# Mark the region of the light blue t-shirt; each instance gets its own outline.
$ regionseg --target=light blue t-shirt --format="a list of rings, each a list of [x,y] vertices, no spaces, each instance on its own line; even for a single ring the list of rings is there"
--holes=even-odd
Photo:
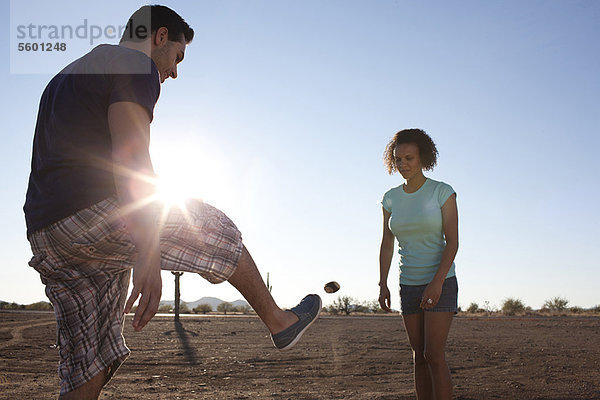
[[[406,193],[401,185],[386,192],[382,201],[382,205],[391,215],[389,222],[389,228],[399,242],[400,266],[400,283],[406,285],[423,285],[431,282],[438,269],[446,243],[443,232],[441,208],[452,194],[456,193],[450,185],[427,178],[425,182],[420,189],[413,193]],[[447,277],[455,276],[455,266],[453,262]]]

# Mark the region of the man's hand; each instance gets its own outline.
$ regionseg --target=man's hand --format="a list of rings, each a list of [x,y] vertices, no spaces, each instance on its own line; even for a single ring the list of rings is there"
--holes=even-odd
[[[133,268],[133,289],[131,294],[125,305],[125,314],[130,311],[135,301],[141,296],[133,321],[133,326],[136,331],[140,331],[153,317],[157,312],[161,297],[162,289],[162,284],[160,264],[160,255],[158,245],[156,248],[151,250],[144,256],[140,253]]]

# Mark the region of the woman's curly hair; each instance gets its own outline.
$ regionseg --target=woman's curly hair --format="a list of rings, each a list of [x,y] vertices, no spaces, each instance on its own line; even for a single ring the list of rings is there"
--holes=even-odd
[[[387,171],[390,175],[397,171],[394,154],[394,151],[397,145],[405,143],[415,143],[419,149],[420,159],[424,170],[432,170],[437,163],[438,151],[435,144],[429,135],[422,129],[413,128],[411,129],[405,129],[400,131],[395,134],[386,146],[384,154],[384,164]]]

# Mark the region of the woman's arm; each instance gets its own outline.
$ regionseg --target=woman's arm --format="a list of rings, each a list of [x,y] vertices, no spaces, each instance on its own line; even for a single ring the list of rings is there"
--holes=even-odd
[[[442,256],[438,270],[432,281],[425,291],[421,304],[421,308],[431,308],[437,304],[441,291],[443,283],[453,263],[458,250],[459,243],[458,236],[458,215],[456,199],[456,194],[452,194],[445,202],[441,209],[442,213],[442,225],[446,243]],[[432,299],[434,303],[427,304],[428,297]]]
[[[379,256],[380,272],[380,278],[379,282],[380,290],[379,303],[383,310],[387,312],[391,312],[391,298],[389,289],[387,286],[387,280],[392,258],[393,258],[394,244],[394,236],[388,226],[391,213],[386,210],[382,206],[383,214],[383,233]]]

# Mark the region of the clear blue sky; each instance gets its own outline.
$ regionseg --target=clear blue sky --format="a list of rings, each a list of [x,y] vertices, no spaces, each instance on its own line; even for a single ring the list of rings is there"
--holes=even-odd
[[[460,221],[460,249],[456,260],[460,303],[465,308],[471,301],[499,306],[506,297],[517,297],[536,309],[553,296],[561,296],[584,308],[599,304],[600,263],[594,250],[600,237],[598,158],[600,115],[600,4],[596,1],[458,1],[448,2],[305,0],[300,2],[207,0],[162,2],[178,11],[197,32],[179,69],[179,79],[164,83],[152,126],[152,152],[157,172],[169,176],[178,167],[205,199],[224,210],[236,221],[264,277],[269,271],[275,299],[283,306],[292,306],[307,292],[322,293],[326,304],[336,298],[321,291],[325,282],[336,279],[343,288],[337,293],[368,301],[378,297],[378,254],[382,228],[380,199],[386,190],[402,183],[400,175],[387,176],[381,158],[386,142],[398,129],[422,127],[435,139],[440,153],[438,167],[427,176],[450,183],[458,193]],[[29,168],[32,138],[39,97],[54,71],[91,48],[81,39],[66,40],[72,51],[61,60],[37,52],[28,66],[43,73],[11,73],[19,53],[9,51],[18,43],[13,25],[23,17],[36,24],[81,24],[86,17],[90,24],[123,24],[141,2],[131,1],[85,3],[52,1],[53,12],[31,5],[27,8],[2,1],[3,34],[1,70],[7,78],[0,103],[3,123],[1,157],[2,162],[0,300],[26,303],[45,299],[42,283],[27,263],[30,256],[22,210]],[[182,299],[190,301],[209,295],[232,301],[241,297],[227,284],[215,286],[187,273],[182,278]],[[395,256],[389,281],[394,307],[398,308],[398,260]],[[163,299],[173,299],[172,276],[165,272]]]

